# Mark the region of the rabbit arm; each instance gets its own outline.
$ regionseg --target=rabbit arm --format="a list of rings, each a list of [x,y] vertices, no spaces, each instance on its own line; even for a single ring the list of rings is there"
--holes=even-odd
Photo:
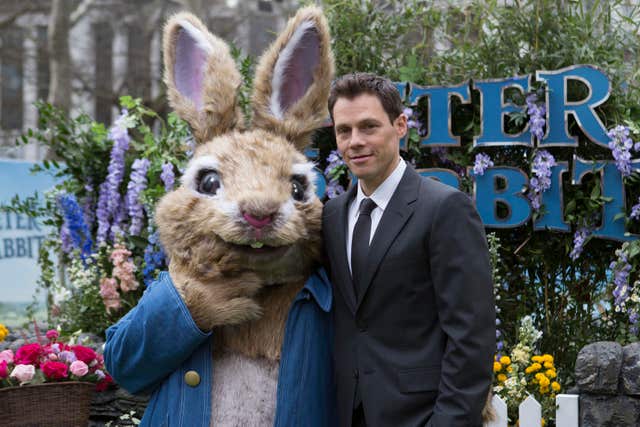
[[[257,293],[261,286],[261,281],[255,274],[247,272],[234,276],[227,276],[220,274],[215,278],[210,278],[205,282],[194,278],[194,275],[189,274],[172,262],[169,269],[177,290],[188,308],[196,324],[200,329],[208,331],[217,326],[238,324],[259,318],[262,313],[262,309],[252,297]]]
[[[173,285],[167,273],[161,273],[161,277],[149,287],[136,306],[117,323],[107,329],[104,359],[108,371],[123,388],[132,393],[148,393],[157,387],[162,380],[178,368],[199,347],[210,337],[212,333],[205,333],[197,327]]]

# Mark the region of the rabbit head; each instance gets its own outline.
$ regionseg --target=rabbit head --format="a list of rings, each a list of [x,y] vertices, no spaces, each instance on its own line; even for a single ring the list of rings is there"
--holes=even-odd
[[[248,270],[263,274],[266,283],[280,283],[288,278],[303,276],[320,257],[321,249],[320,233],[322,204],[316,196],[314,167],[301,152],[309,144],[312,131],[320,126],[327,116],[327,99],[333,72],[328,26],[322,12],[317,7],[307,7],[300,10],[258,62],[252,98],[253,117],[251,125],[245,124],[238,102],[237,92],[242,80],[227,45],[209,32],[197,18],[187,13],[176,14],[167,22],[164,32],[165,81],[171,106],[189,124],[198,145],[177,189],[163,197],[156,209],[156,218],[162,243],[172,264],[177,264],[181,271],[199,278]]]

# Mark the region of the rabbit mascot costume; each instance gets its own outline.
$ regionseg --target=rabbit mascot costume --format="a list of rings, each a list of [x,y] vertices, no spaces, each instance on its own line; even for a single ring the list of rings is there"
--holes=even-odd
[[[161,199],[155,215],[162,243],[169,258],[169,268],[148,288],[136,307],[108,330],[104,356],[109,371],[121,386],[133,393],[152,394],[141,425],[146,426],[224,427],[229,426],[335,426],[335,401],[332,360],[331,288],[323,269],[318,269],[321,255],[321,203],[315,194],[313,166],[301,152],[310,142],[310,135],[327,117],[327,98],[334,71],[328,26],[322,12],[313,6],[301,9],[259,61],[254,81],[252,125],[246,128],[236,97],[241,78],[226,44],[209,32],[192,14],[180,13],[171,18],[164,29],[165,81],[171,106],[191,127],[198,146],[182,178],[181,186]]]

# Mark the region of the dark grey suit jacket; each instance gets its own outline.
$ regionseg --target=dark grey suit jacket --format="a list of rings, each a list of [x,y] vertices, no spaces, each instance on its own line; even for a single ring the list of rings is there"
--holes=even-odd
[[[338,408],[340,425],[350,427],[356,386],[361,397],[368,426],[403,426],[464,427],[481,426],[481,414],[491,382],[493,357],[495,350],[495,313],[490,263],[483,225],[469,197],[461,192],[431,179],[421,177],[415,170],[408,166],[380,221],[370,246],[363,296],[356,301],[346,254],[347,222],[348,207],[356,192],[355,186],[347,193],[326,203],[323,213],[323,234],[334,289],[335,357]]]

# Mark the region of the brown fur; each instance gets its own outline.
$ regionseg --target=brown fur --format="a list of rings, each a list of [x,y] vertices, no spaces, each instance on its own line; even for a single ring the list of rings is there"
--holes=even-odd
[[[198,326],[204,330],[216,329],[216,335],[225,348],[253,357],[279,358],[286,315],[293,299],[321,257],[321,203],[315,196],[302,202],[293,201],[291,194],[293,165],[308,163],[299,150],[308,145],[310,132],[321,124],[327,115],[326,104],[333,67],[327,23],[318,8],[308,7],[299,11],[259,64],[254,88],[254,108],[256,117],[251,130],[245,132],[236,99],[236,93],[241,79],[225,43],[208,32],[198,19],[187,13],[176,14],[166,25],[164,35],[165,80],[171,105],[190,125],[199,144],[192,163],[197,170],[199,159],[214,159],[216,171],[223,185],[218,198],[200,195],[191,182],[183,182],[179,188],[163,197],[156,209],[156,221],[164,248],[170,260],[170,276]],[[312,84],[305,94],[286,111],[282,123],[274,117],[267,117],[273,71],[278,54],[285,47],[296,27],[306,21],[313,21],[320,40],[320,56]],[[198,111],[194,102],[177,89],[174,70],[176,58],[175,50],[181,22],[186,21],[197,29],[211,52],[207,59],[201,91],[202,110]],[[273,223],[262,231],[259,241],[270,247],[281,248],[279,252],[260,254],[248,246],[258,238],[255,230],[243,219],[242,212],[258,217],[275,213]]]
[[[284,334],[285,323],[288,311],[291,302],[305,282],[296,282],[271,288],[255,297],[256,301],[264,310],[263,315],[259,318],[246,323],[235,325],[228,325],[221,327],[219,331],[215,331],[216,341],[216,348],[221,345],[223,349],[241,353],[252,358],[263,357],[272,360],[279,360]]]
[[[256,71],[252,101],[254,108],[253,125],[283,135],[301,150],[309,144],[309,136],[313,130],[319,128],[328,116],[327,103],[331,80],[334,72],[334,64],[331,52],[329,29],[326,19],[315,6],[309,6],[300,10],[287,26],[281,35],[262,56]],[[330,61],[321,61],[314,74],[314,82],[305,96],[292,106],[286,113],[283,121],[276,119],[271,113],[269,104],[271,95],[273,72],[278,57],[285,44],[290,40],[297,27],[303,22],[309,20],[314,22],[319,32],[321,57],[329,57]]]
[[[163,42],[164,68],[164,78],[171,107],[186,121],[191,125],[194,137],[198,143],[206,142],[215,136],[222,134],[233,128],[243,127],[243,119],[240,109],[237,104],[237,91],[241,84],[242,79],[229,52],[227,44],[209,32],[199,20],[189,13],[183,12],[171,17],[165,26]],[[204,104],[203,111],[198,111],[193,103],[179,92],[175,84],[174,74],[175,52],[175,46],[180,29],[180,21],[187,21],[200,30],[213,47],[214,53],[208,59],[204,76],[204,88],[202,97]]]

